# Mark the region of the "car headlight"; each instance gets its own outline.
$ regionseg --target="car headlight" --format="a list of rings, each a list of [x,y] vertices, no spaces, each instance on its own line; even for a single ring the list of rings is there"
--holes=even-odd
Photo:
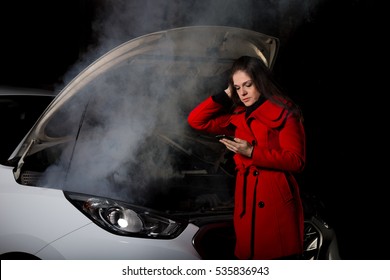
[[[116,234],[120,235],[147,238],[156,238],[169,239],[174,238],[180,234],[188,224],[184,221],[173,220],[149,209],[110,199],[81,194],[71,193],[65,192],[66,198],[78,209],[82,212],[95,223],[104,229]]]

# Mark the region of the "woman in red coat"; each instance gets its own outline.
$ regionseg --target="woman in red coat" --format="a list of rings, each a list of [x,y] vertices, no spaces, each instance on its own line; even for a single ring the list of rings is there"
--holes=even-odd
[[[220,93],[209,97],[192,110],[188,117],[189,124],[194,129],[213,134],[224,134],[234,136],[234,140],[224,138],[220,140],[228,149],[234,152],[234,159],[236,166],[236,177],[234,223],[236,238],[235,254],[238,259],[280,259],[299,258],[303,252],[303,225],[304,221],[302,204],[299,192],[299,188],[293,174],[303,170],[305,162],[305,134],[302,122],[302,116],[298,106],[285,96],[274,81],[270,71],[259,58],[244,56],[236,60],[232,67],[228,88]]]

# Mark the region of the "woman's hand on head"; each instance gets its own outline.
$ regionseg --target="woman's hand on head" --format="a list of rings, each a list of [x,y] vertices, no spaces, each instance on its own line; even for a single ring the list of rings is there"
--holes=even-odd
[[[232,96],[232,90],[231,86],[228,86],[225,90],[225,92],[228,96],[230,99]]]
[[[225,145],[227,149],[235,153],[237,153],[250,158],[252,156],[253,148],[253,147],[248,141],[238,138],[237,139],[235,136],[234,141],[224,138],[219,140],[221,143]]]

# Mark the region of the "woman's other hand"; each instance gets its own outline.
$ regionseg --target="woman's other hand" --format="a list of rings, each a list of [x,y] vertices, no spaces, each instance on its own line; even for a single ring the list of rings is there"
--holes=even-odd
[[[253,146],[248,142],[245,140],[238,138],[235,137],[233,141],[226,138],[220,139],[219,141],[226,146],[227,149],[235,153],[237,153],[250,158],[252,155],[253,150]]]

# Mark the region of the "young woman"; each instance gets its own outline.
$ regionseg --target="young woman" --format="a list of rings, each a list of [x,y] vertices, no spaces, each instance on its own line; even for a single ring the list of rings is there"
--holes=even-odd
[[[191,127],[197,130],[213,134],[226,134],[234,139],[224,138],[219,141],[228,149],[234,152],[234,159],[236,166],[236,177],[234,223],[236,237],[235,254],[238,259],[299,259],[303,252],[303,225],[304,221],[302,205],[297,182],[292,174],[303,171],[305,160],[305,133],[302,121],[302,115],[299,107],[282,92],[273,78],[270,71],[260,58],[244,56],[237,59],[232,66],[228,88],[218,94],[209,97],[192,110],[188,117],[188,122]]]

